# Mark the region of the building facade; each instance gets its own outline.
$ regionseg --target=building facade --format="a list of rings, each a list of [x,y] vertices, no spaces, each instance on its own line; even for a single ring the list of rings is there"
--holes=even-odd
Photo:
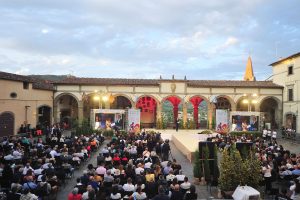
[[[281,59],[278,61],[271,64],[273,71],[272,79],[275,84],[281,85],[284,87],[283,92],[283,126],[294,129],[299,133],[300,131],[299,113],[300,109],[300,52],[290,56],[286,58]]]
[[[48,125],[52,123],[61,122],[71,123],[72,119],[80,121],[90,119],[91,109],[120,109],[133,108],[140,109],[141,113],[141,126],[147,128],[156,128],[167,115],[168,121],[167,127],[173,128],[177,119],[181,119],[183,124],[188,124],[191,120],[195,124],[195,128],[206,129],[214,126],[216,109],[225,109],[229,111],[237,111],[248,112],[249,116],[253,112],[260,113],[260,119],[261,129],[266,123],[271,124],[272,128],[277,128],[282,125],[283,115],[283,107],[286,96],[283,92],[283,84],[281,82],[263,81],[256,81],[253,72],[251,58],[249,57],[246,68],[246,72],[243,81],[217,80],[199,80],[175,79],[174,75],[171,79],[129,79],[107,78],[82,78],[70,76],[54,82],[44,81],[32,77],[0,72],[0,84],[3,89],[0,95],[0,135],[15,134],[22,123],[32,124],[32,126],[39,125]],[[13,127],[13,130],[9,129],[6,127]]]
[[[46,125],[50,125],[53,121],[52,115],[53,101],[53,86],[42,81],[38,81],[26,76],[22,76],[3,72],[0,72],[0,86],[1,90],[0,95],[0,136],[16,134],[21,124],[29,124],[34,127],[39,124]]]

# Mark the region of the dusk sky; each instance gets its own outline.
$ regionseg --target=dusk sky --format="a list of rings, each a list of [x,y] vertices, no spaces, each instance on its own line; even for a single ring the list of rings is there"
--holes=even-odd
[[[157,0],[32,0],[0,0],[0,71],[22,74],[52,74],[61,75],[71,74],[82,77],[154,78],[171,78],[174,73],[175,78],[182,79],[186,75],[188,79],[218,79],[241,80],[243,76],[249,54],[252,58],[255,76],[259,80],[263,80],[271,75],[272,69],[269,64],[276,61],[281,57],[285,57],[300,51],[300,0]]]

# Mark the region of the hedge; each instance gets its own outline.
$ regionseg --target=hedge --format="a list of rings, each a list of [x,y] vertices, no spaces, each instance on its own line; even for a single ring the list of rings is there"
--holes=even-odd
[[[234,136],[251,135],[255,137],[262,137],[262,132],[256,131],[233,131],[229,133],[230,135]]]

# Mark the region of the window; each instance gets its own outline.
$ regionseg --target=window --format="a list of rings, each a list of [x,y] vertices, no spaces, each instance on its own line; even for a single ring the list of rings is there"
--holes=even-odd
[[[17,98],[17,93],[13,92],[11,94],[10,92],[10,97],[13,98]]]
[[[288,75],[292,75],[293,73],[293,65],[292,65],[288,67]]]
[[[291,88],[289,89],[288,90],[288,101],[293,101],[293,89]]]
[[[23,82],[23,89],[29,89],[29,83],[27,82]]]

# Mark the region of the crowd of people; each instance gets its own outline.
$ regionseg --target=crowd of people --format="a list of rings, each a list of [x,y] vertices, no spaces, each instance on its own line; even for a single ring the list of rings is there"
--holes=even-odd
[[[270,195],[274,195],[283,199],[289,199],[296,200],[300,199],[300,154],[298,155],[288,150],[283,148],[283,146],[277,143],[277,133],[274,129],[273,131],[265,129],[262,134],[262,137],[255,137],[252,135],[232,136],[230,134],[225,136],[219,135],[213,140],[217,142],[220,148],[229,148],[232,144],[239,143],[251,143],[256,153],[256,157],[261,161],[261,174],[263,179],[262,183],[265,187],[265,192]]]
[[[14,136],[1,138],[0,153],[0,175],[1,197],[6,196],[6,199],[19,200],[28,200],[43,199],[51,197],[55,199],[55,195],[68,178],[72,176],[74,169],[79,168],[89,157],[92,151],[96,151],[104,138],[101,136],[96,135],[86,136],[82,135],[78,137],[66,137],[61,134],[61,131],[55,124],[50,133],[44,140],[40,137],[33,138],[31,134],[27,136]]]
[[[108,199],[114,200],[121,199],[128,199],[141,200],[145,199],[162,200],[166,199],[177,200],[186,200],[197,199],[197,195],[195,187],[183,173],[181,166],[175,159],[171,159],[169,140],[163,141],[158,133],[149,133],[143,132],[140,134],[133,134],[123,135],[116,133],[112,138],[101,150],[97,159],[97,166],[89,165],[80,178],[77,179],[77,183],[74,187],[73,191],[68,195],[69,200],[79,199],[77,200]]]

